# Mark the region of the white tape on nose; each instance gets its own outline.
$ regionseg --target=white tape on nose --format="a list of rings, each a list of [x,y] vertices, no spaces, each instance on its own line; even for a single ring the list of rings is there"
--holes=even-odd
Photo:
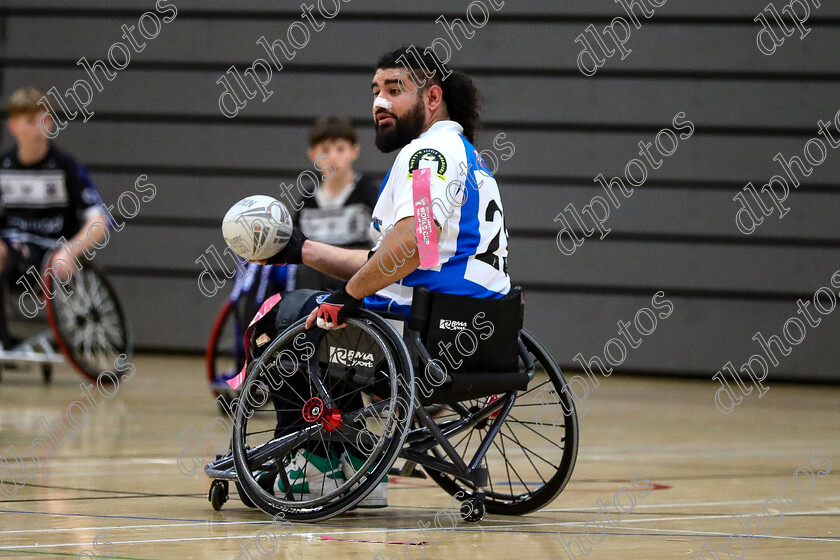
[[[392,103],[388,100],[379,96],[374,100],[374,107],[380,107],[389,112],[392,108]]]

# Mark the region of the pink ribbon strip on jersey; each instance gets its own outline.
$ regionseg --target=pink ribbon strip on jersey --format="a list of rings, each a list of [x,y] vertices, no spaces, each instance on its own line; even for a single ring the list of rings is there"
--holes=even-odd
[[[245,332],[244,338],[245,352],[246,359],[242,369],[236,377],[227,380],[227,384],[233,389],[237,389],[244,382],[246,373],[247,363],[247,356],[249,355],[250,337],[253,326],[257,322],[269,312],[281,299],[281,295],[278,293],[268,298],[262,305],[250,323]]]
[[[431,268],[439,264],[438,246],[432,210],[432,204],[430,191],[431,181],[431,169],[427,168],[414,169],[412,185],[414,205],[414,223],[420,259],[420,267]]]

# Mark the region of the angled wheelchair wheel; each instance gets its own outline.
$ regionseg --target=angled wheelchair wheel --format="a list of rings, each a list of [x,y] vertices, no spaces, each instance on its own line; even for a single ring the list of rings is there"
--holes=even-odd
[[[61,295],[46,299],[47,318],[58,346],[69,362],[80,374],[92,381],[96,381],[102,371],[108,370],[113,371],[116,363],[130,361],[133,350],[133,337],[121,304],[112,285],[97,266],[90,262],[85,262],[81,270],[75,270],[70,281],[64,288],[69,294],[65,300]],[[54,279],[48,274],[44,281],[52,292]],[[118,362],[118,357],[123,354],[127,356]]]
[[[221,396],[223,402],[219,406],[228,406],[239,393],[227,385],[226,380],[238,374],[245,363],[246,355],[243,339],[247,324],[241,314],[235,301],[228,300],[224,304],[213,325],[208,342],[205,354],[205,363],[209,386],[214,399]]]
[[[232,439],[232,452],[238,481],[242,491],[254,505],[273,516],[282,511],[290,521],[317,521],[331,518],[356,505],[382,481],[397,458],[407,435],[414,409],[413,372],[406,347],[394,329],[378,316],[361,310],[358,317],[347,320],[348,327],[333,331],[305,330],[303,318],[278,336],[249,368],[239,399]],[[295,471],[304,471],[308,474],[303,481],[294,478]],[[270,487],[265,482],[267,476],[274,480]]]
[[[512,394],[501,394],[448,405],[434,417],[439,427],[472,415],[493,411],[470,429],[458,433],[450,438],[451,443],[467,463],[475,456],[484,437],[496,421],[504,421],[483,459],[488,471],[488,478],[484,505],[489,513],[507,515],[521,515],[535,511],[551,503],[562,491],[570,479],[576,460],[578,445],[578,421],[573,401],[562,389],[566,384],[563,373],[542,345],[523,329],[521,339],[537,372],[525,391],[517,392],[508,416],[504,419],[502,410]],[[475,489],[473,485],[438,471],[426,468],[432,479],[451,495],[472,496]],[[520,367],[525,368],[525,364],[520,359]]]

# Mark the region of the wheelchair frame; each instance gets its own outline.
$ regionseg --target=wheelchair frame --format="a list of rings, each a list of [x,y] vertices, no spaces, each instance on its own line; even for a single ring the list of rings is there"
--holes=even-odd
[[[393,475],[425,478],[415,467],[422,466],[442,488],[454,496],[464,497],[460,515],[467,522],[479,522],[488,510],[492,513],[523,514],[540,508],[549,503],[563,490],[571,476],[577,453],[578,429],[576,412],[561,371],[541,345],[526,330],[521,330],[518,341],[519,352],[529,384],[536,377],[536,364],[531,355],[537,356],[553,384],[556,397],[566,402],[555,403],[563,407],[565,443],[555,475],[539,489],[521,501],[496,499],[497,492],[490,488],[490,501],[485,504],[488,492],[489,471],[486,460],[487,454],[502,431],[516,403],[520,390],[462,392],[460,397],[449,396],[449,406],[459,418],[438,423],[417,396],[413,370],[415,362],[424,368],[433,363],[418,333],[405,327],[402,336],[386,320],[387,316],[362,310],[356,319],[348,319],[348,324],[364,321],[391,332],[382,333],[399,340],[396,351],[404,353],[402,362],[408,365],[409,371],[403,373],[403,378],[411,381],[411,402],[404,412],[409,415],[407,426],[412,426],[401,435],[399,451],[387,465],[387,472]],[[295,506],[280,507],[260,501],[255,481],[237,476],[236,466],[244,467],[263,459],[281,447],[293,447],[301,435],[287,435],[250,449],[237,438],[237,424],[243,426],[246,421],[245,406],[239,406],[233,431],[230,452],[205,466],[205,473],[213,480],[208,497],[215,510],[219,510],[228,498],[228,481],[234,480],[241,498],[246,505],[259,507],[270,513],[285,511],[289,520],[324,520],[345,511],[363,499],[373,486],[362,489],[339,510],[323,515],[309,513],[297,518]],[[488,429],[471,457],[463,457],[451,440],[454,436],[479,428]],[[250,365],[245,384],[253,377],[263,359],[301,328],[305,319],[301,319],[276,337],[263,356]],[[486,398],[484,405],[468,407],[464,400]],[[398,457],[406,460],[400,469],[392,467]],[[441,386],[445,387],[453,382],[450,375]],[[282,465],[278,470],[279,477],[285,475]],[[426,401],[436,402],[434,392]],[[375,479],[376,473],[366,478]]]

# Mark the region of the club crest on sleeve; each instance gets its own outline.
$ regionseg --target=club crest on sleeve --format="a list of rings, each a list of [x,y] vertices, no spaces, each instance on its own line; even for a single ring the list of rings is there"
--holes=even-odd
[[[437,177],[444,181],[447,168],[447,162],[443,155],[437,150],[430,148],[423,148],[414,153],[409,160],[408,178],[412,178],[414,170],[420,168],[421,162],[424,161],[431,161],[437,163]]]

